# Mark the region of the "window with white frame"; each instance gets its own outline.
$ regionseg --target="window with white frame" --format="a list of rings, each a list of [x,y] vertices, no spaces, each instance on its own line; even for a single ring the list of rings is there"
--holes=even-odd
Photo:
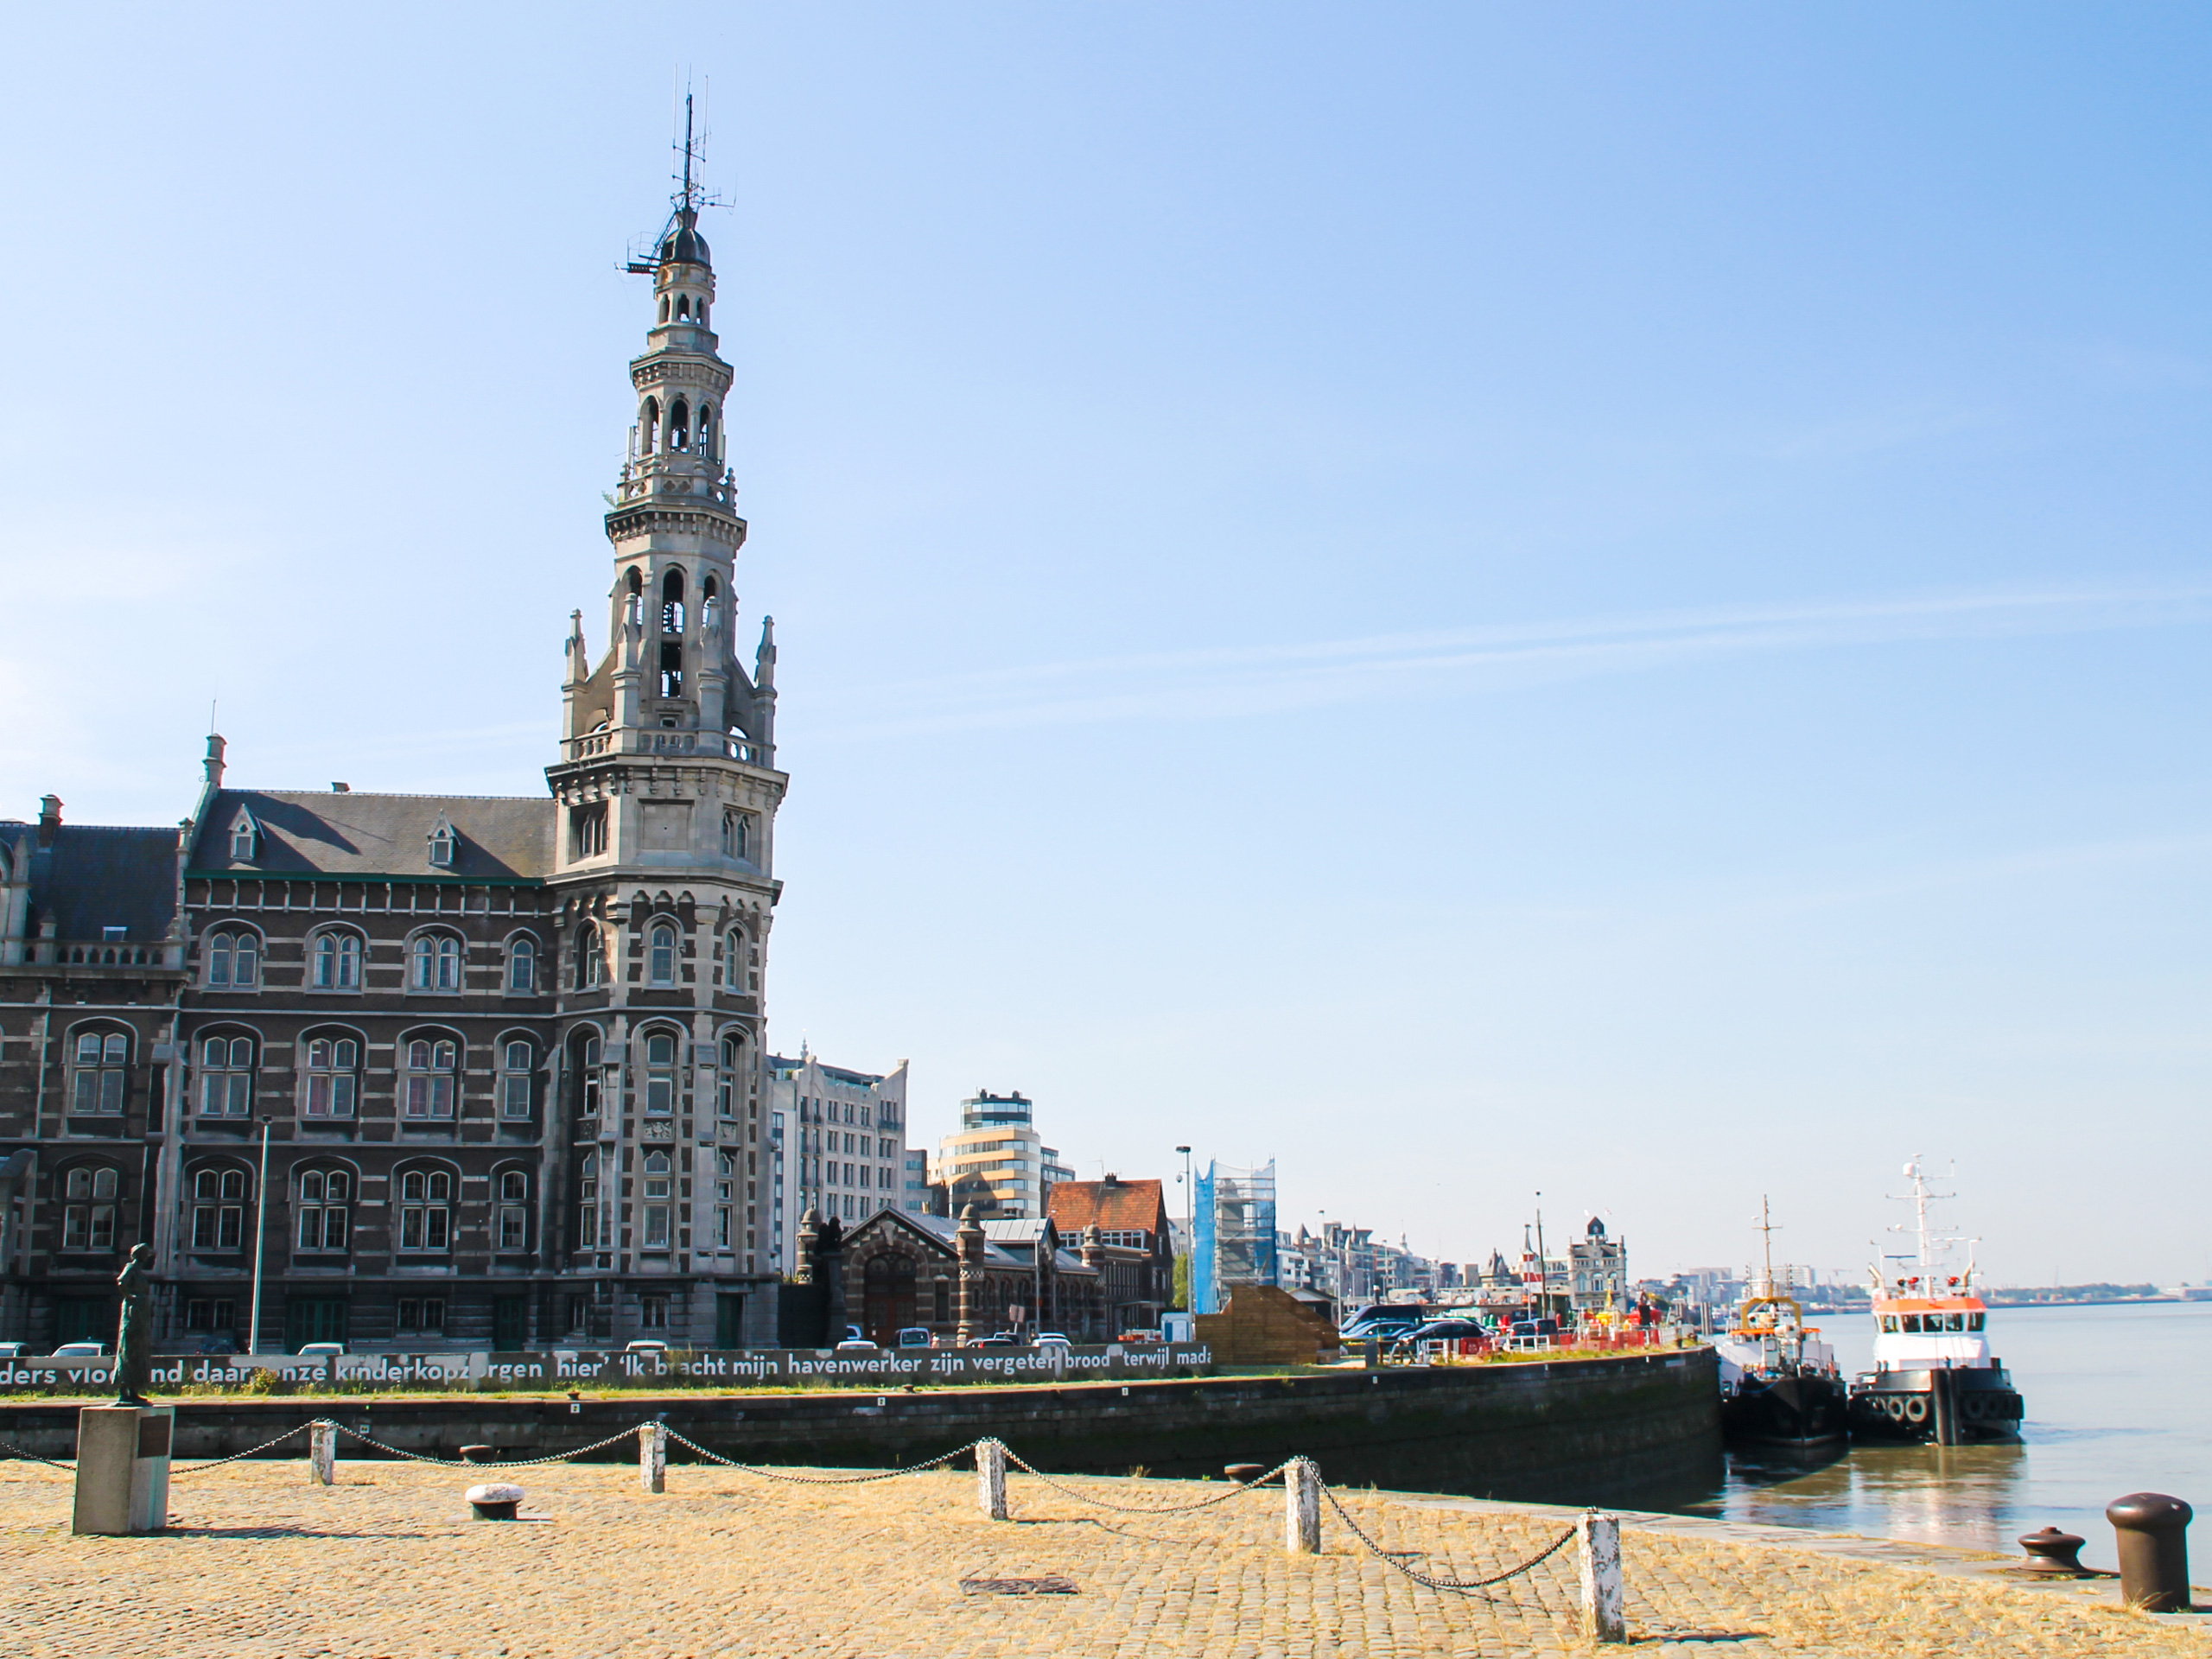
[[[77,1115],[117,1115],[123,1110],[129,1052],[129,1036],[121,1031],[81,1032],[76,1037],[73,1055],[73,1074],[70,1087],[71,1112]]]
[[[351,1176],[348,1171],[308,1170],[299,1176],[297,1208],[299,1251],[311,1253],[344,1252],[347,1248],[350,1236]]]
[[[511,994],[529,994],[535,991],[537,975],[537,945],[534,940],[521,937],[510,942],[506,967],[506,989]]]
[[[311,1037],[305,1045],[306,1069],[302,1116],[308,1118],[349,1119],[354,1116],[359,1093],[359,1042],[350,1037]]]
[[[245,1116],[250,1114],[253,1091],[254,1045],[250,1036],[210,1036],[200,1042],[200,1110],[202,1116]]]
[[[312,943],[310,985],[315,990],[358,991],[362,988],[363,939],[349,931],[332,930],[318,933]]]
[[[647,1153],[644,1161],[642,1249],[667,1250],[671,1239],[671,1160],[667,1152],[657,1150]]]
[[[243,1213],[246,1188],[245,1172],[237,1168],[205,1167],[195,1171],[193,1180],[192,1248],[196,1250],[226,1252],[239,1250],[243,1244]]]
[[[498,1249],[503,1252],[520,1252],[529,1249],[528,1206],[528,1175],[521,1170],[508,1170],[500,1173],[497,1227]]]
[[[605,976],[605,953],[600,931],[596,925],[587,922],[578,929],[575,938],[575,987],[579,989],[592,989],[602,984]]]
[[[450,1039],[416,1038],[409,1041],[404,1046],[402,1085],[404,1118],[410,1120],[450,1120],[454,1115],[460,1047]]]
[[[72,1251],[107,1251],[114,1249],[118,1175],[114,1166],[103,1165],[78,1165],[66,1173],[62,1249]]]
[[[645,1067],[645,1112],[650,1116],[669,1116],[674,1109],[677,1090],[677,1059],[678,1045],[677,1036],[664,1029],[656,1028],[646,1034],[644,1044]]]
[[[512,1121],[528,1120],[532,1116],[534,1050],[527,1040],[510,1039],[500,1046],[500,1074],[498,1084],[502,1119]]]
[[[578,1244],[581,1249],[592,1249],[598,1248],[600,1228],[598,1156],[594,1152],[586,1152],[579,1166],[578,1201]]]
[[[422,1253],[445,1252],[450,1249],[450,1210],[453,1178],[448,1170],[433,1168],[404,1171],[400,1181],[400,1224],[398,1248],[404,1252]]]
[[[716,1205],[715,1219],[715,1243],[717,1249],[729,1250],[732,1247],[735,1185],[735,1163],[732,1154],[719,1150],[716,1154]]]
[[[244,929],[224,929],[210,933],[204,949],[205,983],[211,989],[251,989],[258,984],[259,936]]]
[[[416,992],[457,993],[463,988],[464,950],[462,941],[454,935],[439,932],[421,934],[413,941],[410,988]]]
[[[595,1033],[589,1033],[578,1040],[572,1039],[571,1053],[575,1062],[577,1109],[581,1116],[595,1117],[600,1112],[602,1084],[601,1039]]]
[[[677,980],[677,937],[676,928],[662,922],[654,925],[650,931],[648,958],[648,980],[654,985],[673,985]]]
[[[725,939],[723,978],[725,988],[733,992],[746,992],[758,989],[757,974],[753,971],[754,957],[749,937],[742,928],[730,930]]]

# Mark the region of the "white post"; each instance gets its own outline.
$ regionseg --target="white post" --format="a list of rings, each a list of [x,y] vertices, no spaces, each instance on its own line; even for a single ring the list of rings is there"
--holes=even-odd
[[[639,1470],[640,1489],[645,1492],[658,1494],[665,1492],[666,1432],[665,1424],[657,1421],[641,1424],[639,1428]]]
[[[309,1460],[312,1480],[319,1485],[328,1486],[334,1484],[337,1427],[334,1423],[319,1421],[310,1424]]]
[[[1285,1548],[1291,1555],[1320,1554],[1320,1481],[1318,1465],[1303,1457],[1293,1459],[1284,1470],[1285,1499]]]
[[[1585,1512],[1577,1521],[1583,1634],[1586,1639],[1601,1643],[1619,1643],[1626,1642],[1624,1610],[1624,1592],[1618,1517],[1592,1510]]]
[[[1009,1518],[1006,1487],[1007,1457],[1005,1446],[993,1438],[979,1441],[976,1449],[979,1504],[991,1520],[1004,1521]]]

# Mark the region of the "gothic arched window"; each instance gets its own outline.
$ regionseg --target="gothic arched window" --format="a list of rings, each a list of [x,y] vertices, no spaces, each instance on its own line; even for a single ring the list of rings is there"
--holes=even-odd
[[[406,1043],[404,1052],[404,1116],[410,1120],[448,1120],[454,1117],[459,1058],[458,1044],[448,1038],[417,1038]]]
[[[598,1160],[596,1153],[586,1152],[582,1159],[579,1168],[578,1198],[578,1246],[586,1249],[596,1249],[600,1236]]]
[[[534,1051],[529,1040],[516,1039],[503,1041],[499,1046],[500,1076],[499,1087],[501,1117],[509,1120],[527,1120],[532,1116]]]
[[[129,1036],[122,1031],[84,1031],[76,1034],[70,1098],[72,1114],[111,1116],[123,1110],[129,1052]]]
[[[448,1170],[438,1168],[408,1170],[400,1179],[400,1250],[410,1252],[442,1252],[449,1249],[453,1179]]]
[[[250,989],[258,985],[259,940],[257,935],[244,929],[219,930],[210,935],[206,950],[206,982],[209,988]]]
[[[665,575],[662,586],[662,608],[661,625],[663,632],[680,635],[683,632],[685,621],[684,602],[685,590],[684,578],[681,568],[671,568]]]
[[[527,938],[518,938],[510,942],[506,970],[506,989],[512,994],[529,994],[536,989],[537,950],[536,942]]]
[[[645,1112],[650,1116],[669,1116],[673,1112],[677,1090],[677,1062],[679,1041],[673,1033],[657,1027],[646,1035],[644,1042],[645,1071]]]
[[[579,989],[594,988],[602,983],[605,972],[605,957],[599,929],[595,924],[587,922],[579,928],[576,937],[575,987]]]
[[[497,1247],[500,1252],[520,1252],[529,1249],[528,1207],[529,1183],[526,1173],[512,1169],[501,1173],[499,1179]]]
[[[359,1088],[359,1044],[352,1037],[314,1037],[306,1043],[307,1069],[303,1112],[306,1116],[321,1118],[349,1118],[354,1116]]]
[[[359,936],[348,931],[333,930],[316,934],[312,946],[312,987],[319,990],[359,990],[362,983],[363,943]]]
[[[298,1249],[302,1252],[340,1252],[346,1249],[349,1237],[349,1205],[352,1195],[350,1173],[340,1170],[310,1170],[300,1174],[298,1184]]]
[[[672,925],[664,923],[655,925],[650,933],[648,981],[656,985],[671,985],[676,982],[677,952],[677,931]]]
[[[714,410],[712,404],[702,404],[697,413],[697,449],[700,454],[711,459],[715,454],[713,435]]]
[[[671,406],[668,423],[668,448],[672,452],[682,451],[689,447],[689,410],[685,401],[679,397]]]
[[[665,1152],[656,1150],[648,1153],[644,1160],[644,1225],[641,1249],[666,1250],[670,1246],[671,1194],[670,1159]]]
[[[419,935],[413,943],[411,989],[419,992],[459,992],[462,988],[463,957],[462,941],[454,935],[440,932]]]
[[[254,1045],[251,1037],[211,1036],[200,1044],[201,1078],[201,1112],[203,1116],[245,1117],[250,1111],[253,1090]]]
[[[106,1251],[114,1249],[118,1177],[114,1166],[104,1165],[78,1165],[67,1172],[61,1248],[65,1250]]]

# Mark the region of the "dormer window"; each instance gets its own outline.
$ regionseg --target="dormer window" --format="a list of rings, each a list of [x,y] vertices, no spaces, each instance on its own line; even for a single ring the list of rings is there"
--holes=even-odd
[[[450,825],[442,816],[428,838],[429,862],[435,868],[447,868],[454,865],[457,838]]]
[[[251,862],[257,854],[258,827],[250,813],[241,810],[231,826],[230,834],[230,857],[233,861]]]

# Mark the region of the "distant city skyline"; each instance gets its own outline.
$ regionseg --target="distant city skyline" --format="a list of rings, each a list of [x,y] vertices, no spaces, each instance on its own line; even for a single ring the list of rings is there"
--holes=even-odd
[[[572,607],[601,652],[604,500],[626,427],[639,289],[619,267],[654,218],[677,69],[707,104],[728,453],[748,522],[741,608],[778,621],[782,762],[771,1044],[876,1075],[911,1058],[909,1148],[937,1146],[981,1079],[1033,1098],[1044,1137],[1087,1176],[1276,1162],[1283,1221],[1351,1220],[1443,1261],[1512,1249],[1538,1189],[1548,1216],[1610,1212],[1637,1277],[1752,1257],[1765,1193],[1793,1260],[1848,1264],[1881,1236],[1903,1161],[1958,1168],[1953,1214],[1997,1283],[2212,1279],[2196,1185],[2212,1078],[2212,792],[2202,741],[2212,687],[2212,321],[2203,300],[2212,118],[2196,84],[2212,18],[2186,9],[1554,13],[1416,3],[1386,11],[1137,3],[1105,7],[733,6],[711,15],[176,13],[143,5],[16,18],[0,303],[0,574],[16,625],[0,656],[0,817],[32,817],[50,790],[74,823],[173,823],[191,809],[213,699],[237,775],[265,786],[542,795]],[[97,63],[97,96],[37,65]]]

